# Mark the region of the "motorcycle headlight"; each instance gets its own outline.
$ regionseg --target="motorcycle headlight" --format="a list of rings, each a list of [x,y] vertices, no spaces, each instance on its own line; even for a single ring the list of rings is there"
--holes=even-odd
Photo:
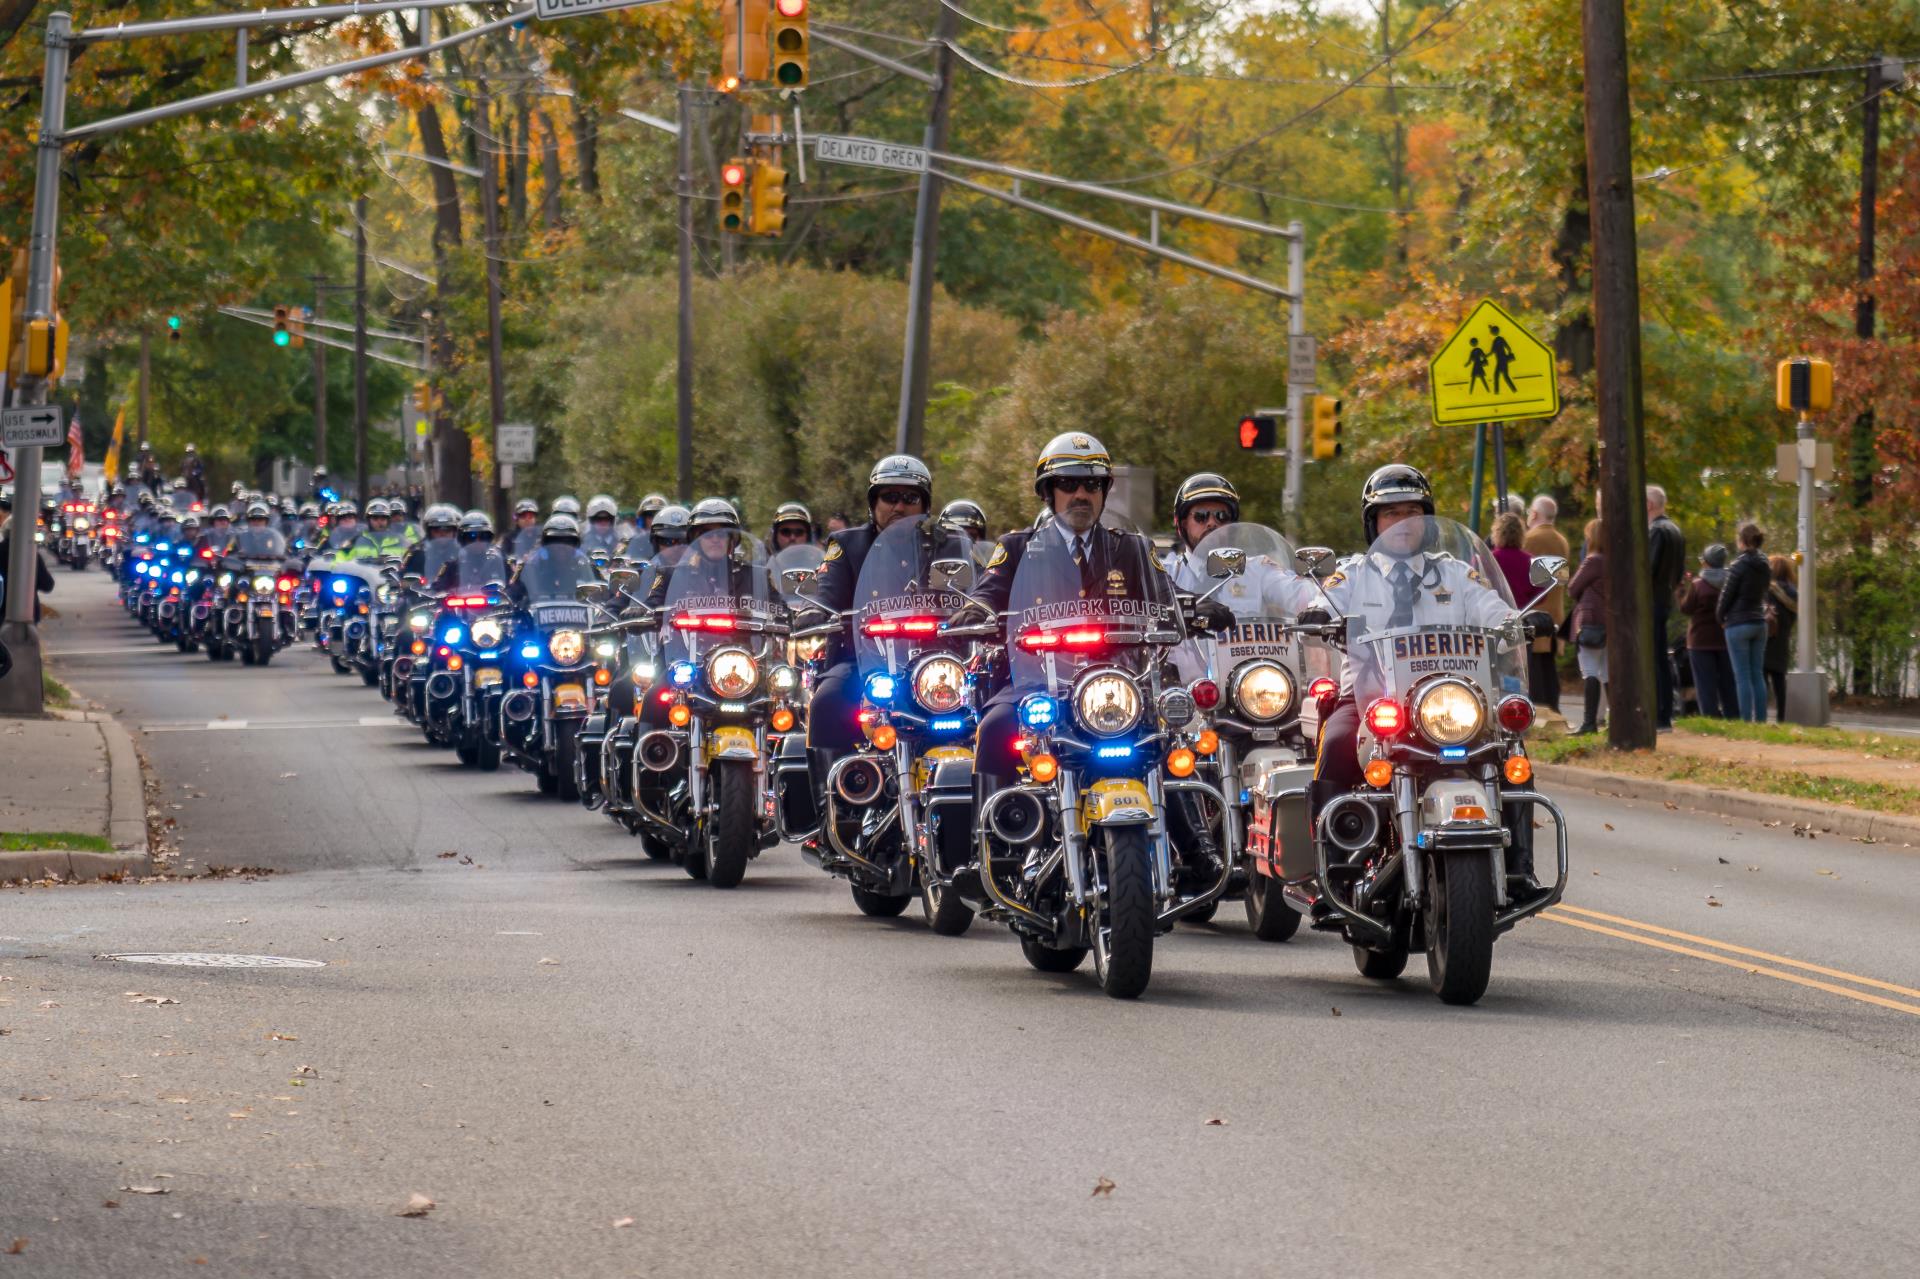
[[[714,693],[724,698],[739,698],[751,691],[758,679],[757,663],[749,653],[740,648],[723,648],[714,653],[708,661],[707,679]]]
[[[189,570],[186,575],[186,580],[189,585],[197,582],[200,576],[197,570]]]
[[[396,597],[397,593],[393,584],[383,582],[377,587],[376,594],[378,601],[384,604],[391,603]]]
[[[1448,679],[1434,683],[1419,695],[1414,705],[1414,715],[1421,733],[1434,744],[1444,746],[1456,745],[1466,742],[1478,734],[1484,722],[1485,714],[1480,698],[1470,687],[1460,681]]]
[[[935,656],[923,660],[914,674],[914,696],[919,705],[930,713],[940,714],[956,710],[965,700],[966,673],[962,663],[949,656]]]
[[[1074,694],[1076,716],[1083,727],[1096,735],[1112,737],[1129,731],[1138,724],[1142,716],[1142,699],[1137,686],[1130,678],[1116,672],[1109,671],[1084,676]]]
[[[233,574],[229,572],[222,572],[217,579],[218,586],[223,589],[230,587],[233,581]],[[136,566],[141,567],[144,572],[144,566]]]
[[[431,613],[423,611],[417,611],[409,614],[408,621],[409,629],[417,633],[429,631],[431,624]]]
[[[90,526],[89,520],[84,517],[77,517],[74,521],[74,529],[82,531],[87,530]]]
[[[252,587],[255,591],[262,592],[272,591],[274,584],[274,579],[269,575],[261,575],[253,578]]]
[[[1263,723],[1275,721],[1286,715],[1295,704],[1295,689],[1293,680],[1283,667],[1270,661],[1255,661],[1245,665],[1234,675],[1230,688],[1234,704],[1248,719]]]
[[[474,643],[483,648],[489,648],[498,644],[502,638],[503,630],[499,621],[493,618],[481,618],[473,623],[472,632]]]
[[[585,652],[585,640],[581,631],[570,629],[563,629],[553,633],[548,642],[549,651],[555,662],[564,665],[569,665],[579,661]]]
[[[602,639],[595,642],[594,649],[596,658],[604,660],[614,657],[619,647],[617,641],[610,639]]]
[[[768,674],[768,684],[771,691],[782,696],[790,695],[799,689],[799,674],[792,666],[780,664],[773,667]]]

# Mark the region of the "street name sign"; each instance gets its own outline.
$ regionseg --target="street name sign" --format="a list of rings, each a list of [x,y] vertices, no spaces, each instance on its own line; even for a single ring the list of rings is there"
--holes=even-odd
[[[1317,353],[1315,336],[1306,334],[1296,334],[1289,337],[1289,358],[1288,383],[1289,387],[1312,388],[1317,387]]]
[[[925,149],[862,138],[831,135],[813,135],[816,157],[823,162],[841,163],[923,174],[928,169],[928,154]]]
[[[1553,417],[1558,413],[1557,366],[1553,351],[1492,300],[1481,300],[1429,363],[1432,421],[1437,425],[1477,424]]]
[[[537,439],[536,427],[528,424],[502,424],[498,429],[496,445],[496,462],[503,464],[533,464],[536,460]]]
[[[577,16],[585,16],[623,8],[638,7],[663,2],[663,0],[535,0],[535,16],[541,20],[551,20]]]
[[[64,413],[57,405],[15,407],[0,410],[0,442],[7,448],[59,446],[65,439]]]

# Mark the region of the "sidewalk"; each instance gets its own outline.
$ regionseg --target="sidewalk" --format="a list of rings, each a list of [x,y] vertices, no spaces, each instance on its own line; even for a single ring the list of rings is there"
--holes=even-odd
[[[99,711],[51,710],[47,719],[0,718],[0,853],[0,882],[24,879],[81,879],[152,874],[142,771],[131,737],[115,719]]]

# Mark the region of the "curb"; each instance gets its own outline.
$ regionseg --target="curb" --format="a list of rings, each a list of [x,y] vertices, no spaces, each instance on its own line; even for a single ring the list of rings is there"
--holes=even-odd
[[[108,819],[105,834],[116,850],[111,853],[59,850],[0,852],[0,881],[50,878],[71,881],[123,876],[138,878],[154,875],[154,863],[149,846],[143,771],[130,734],[116,719],[102,711],[48,710],[50,717],[94,724],[102,737],[107,759]]]
[[[1536,774],[1546,786],[1559,786],[1629,799],[1669,802],[1691,810],[1731,818],[1788,824],[1865,842],[1920,848],[1920,819],[1828,805],[1785,797],[1617,773],[1562,764],[1536,765]]]

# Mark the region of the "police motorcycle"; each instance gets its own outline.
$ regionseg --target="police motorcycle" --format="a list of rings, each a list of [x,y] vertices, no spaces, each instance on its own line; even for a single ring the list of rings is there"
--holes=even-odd
[[[791,700],[798,692],[798,674],[784,660],[789,618],[783,598],[772,589],[764,547],[742,534],[730,504],[711,498],[695,507],[692,546],[674,569],[659,610],[661,682],[649,690],[643,732],[634,748],[633,800],[649,830],[667,843],[674,858],[691,877],[728,889],[741,883],[749,860],[779,841],[768,764],[767,731],[775,718],[792,728]]]
[[[316,560],[308,566],[308,579],[315,591],[315,645],[326,654],[335,673],[343,675],[354,672],[369,632],[369,621],[379,589],[384,583],[380,562],[344,558],[337,554],[325,560]]]
[[[1050,526],[1031,538],[1014,577],[1003,622],[1004,645],[1021,733],[1016,746],[1023,778],[984,797],[977,818],[978,874],[955,880],[964,893],[978,883],[980,913],[1014,928],[1030,966],[1047,973],[1073,971],[1091,952],[1102,989],[1115,998],[1137,998],[1150,980],[1154,940],[1185,914],[1217,901],[1225,873],[1206,892],[1188,893],[1176,878],[1167,811],[1169,796],[1182,793],[1224,809],[1219,789],[1193,775],[1197,756],[1183,734],[1193,721],[1192,695],[1163,681],[1166,658],[1188,635],[1170,580],[1137,537],[1111,540],[1120,559],[1089,589],[1065,539]],[[948,633],[972,633],[978,629],[955,620]]]
[[[434,667],[429,654],[442,610],[441,598],[448,592],[434,589],[445,567],[455,561],[462,547],[453,537],[435,537],[430,533],[413,547],[400,568],[386,571],[390,582],[397,578],[398,594],[394,601],[397,618],[393,643],[383,650],[382,690],[399,715],[424,730],[427,724],[427,683]],[[457,518],[441,526],[452,528]]]
[[[823,798],[813,794],[807,744],[808,705],[813,684],[824,669],[833,636],[840,632],[839,618],[828,616],[807,594],[825,559],[824,548],[815,542],[788,546],[772,554],[768,565],[772,583],[788,610],[790,629],[785,645],[785,662],[796,672],[796,688],[787,701],[788,716],[774,713],[766,733],[768,758],[772,761],[776,819],[781,840],[801,844],[818,837]]]
[[[100,518],[98,508],[90,501],[76,499],[64,501],[60,504],[57,532],[53,540],[57,560],[76,571],[83,571],[95,556],[98,543]]]
[[[299,580],[295,565],[288,563],[285,536],[272,527],[247,525],[235,530],[231,544],[215,565],[215,587],[205,598],[206,650],[211,661],[225,661],[237,654],[245,666],[265,666],[293,634],[293,594]]]
[[[1379,531],[1366,556],[1343,562],[1325,583],[1323,610],[1303,610],[1301,620],[1344,643],[1359,722],[1356,740],[1363,782],[1323,803],[1314,824],[1310,872],[1286,856],[1286,902],[1312,919],[1314,928],[1341,932],[1352,945],[1357,969],[1371,979],[1397,978],[1413,953],[1426,952],[1430,987],[1447,1004],[1473,1004],[1489,985],[1495,938],[1561,899],[1569,872],[1568,832],[1559,808],[1532,787],[1533,769],[1523,741],[1535,718],[1526,694],[1526,650],[1535,630],[1551,623],[1544,613],[1520,613],[1490,552],[1475,534],[1449,519],[1428,516],[1401,520]],[[1531,875],[1535,809],[1553,817],[1557,870],[1551,886],[1542,889]],[[1534,561],[1530,609],[1565,577],[1567,564],[1557,556]],[[1314,568],[1332,557],[1323,547],[1300,551],[1303,567]]]
[[[453,747],[462,764],[486,771],[497,771],[501,760],[501,740],[494,727],[512,658],[509,649],[514,610],[504,591],[505,558],[488,543],[475,542],[461,546],[456,559],[457,583],[439,599],[439,613],[430,632],[429,651],[416,660],[415,671],[425,671],[425,717],[422,727],[430,741]]]
[[[517,606],[505,634],[507,690],[500,698],[496,733],[507,757],[535,775],[541,793],[575,801],[579,735],[591,709],[588,690],[595,672],[585,633],[593,618],[590,606],[578,598],[578,586],[601,580],[591,557],[578,546],[578,522],[572,516],[556,515],[547,520],[541,545],[523,563],[508,592]]]
[[[1219,787],[1228,804],[1218,815],[1224,852],[1234,871],[1228,891],[1240,888],[1250,928],[1261,941],[1286,941],[1297,931],[1300,916],[1282,903],[1277,850],[1264,837],[1272,795],[1304,786],[1312,779],[1321,698],[1336,692],[1337,653],[1323,641],[1304,637],[1292,626],[1298,609],[1318,601],[1313,586],[1295,570],[1295,550],[1282,534],[1258,523],[1232,522],[1214,529],[1193,548],[1189,561],[1208,577],[1205,594],[1232,610],[1233,626],[1190,640],[1175,657],[1198,712],[1197,775]],[[1304,831],[1305,802],[1297,797],[1287,810]],[[1213,913],[1203,907],[1186,918],[1198,923]]]
[[[803,846],[803,855],[828,872],[850,880],[854,902],[865,915],[895,917],[918,896],[929,925],[940,935],[959,936],[973,923],[974,911],[951,886],[955,874],[973,863],[973,738],[978,718],[968,665],[973,641],[940,634],[941,624],[968,603],[964,592],[974,587],[972,541],[962,533],[923,516],[897,520],[874,539],[856,583],[851,618],[862,707],[858,713],[866,745],[836,761],[827,774],[820,839]]]
[[[163,542],[156,543],[156,549],[164,548],[149,571],[149,604],[148,623],[159,643],[172,643],[182,654],[196,649],[190,630],[190,611],[186,596],[200,573],[193,545],[197,531],[198,519],[190,517],[178,525],[175,532]]]

